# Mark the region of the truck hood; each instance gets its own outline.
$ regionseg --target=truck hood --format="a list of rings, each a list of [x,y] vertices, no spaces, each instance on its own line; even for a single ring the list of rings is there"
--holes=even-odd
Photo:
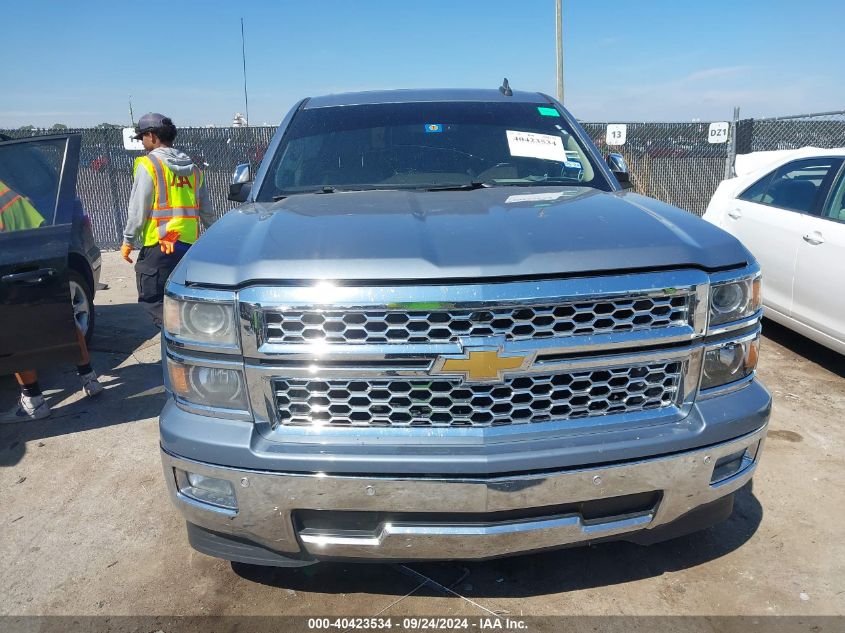
[[[583,187],[495,187],[464,191],[361,191],[294,195],[276,203],[250,203],[228,213],[201,237],[174,273],[175,282],[220,286],[239,286],[255,282],[278,283],[324,280],[392,281],[567,276],[594,273],[691,267],[714,270],[738,266],[752,260],[749,253],[734,237],[691,214],[661,202],[630,192],[605,192]]]

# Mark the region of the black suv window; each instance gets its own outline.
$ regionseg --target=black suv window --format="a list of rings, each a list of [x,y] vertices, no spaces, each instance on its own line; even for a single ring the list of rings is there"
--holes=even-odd
[[[797,160],[787,163],[775,171],[765,176],[743,192],[738,198],[748,201],[756,202],[803,213],[815,213],[820,193],[826,189],[827,183],[833,176],[841,164],[841,159],[829,157],[820,157]]]
[[[39,225],[52,225],[55,220],[59,194],[60,176],[65,158],[66,140],[62,138],[9,145],[4,148],[0,168],[0,181],[7,188],[25,200],[16,203],[18,209],[27,208],[27,224],[34,224],[36,216],[44,219]],[[9,227],[13,226],[13,222],[6,222]]]
[[[561,184],[612,189],[588,148],[572,131],[566,117],[547,103],[451,102],[423,102],[327,107],[302,110],[294,116],[270,165],[258,199],[266,201],[276,196],[321,190],[325,188],[364,189],[430,188],[483,182],[489,185]]]

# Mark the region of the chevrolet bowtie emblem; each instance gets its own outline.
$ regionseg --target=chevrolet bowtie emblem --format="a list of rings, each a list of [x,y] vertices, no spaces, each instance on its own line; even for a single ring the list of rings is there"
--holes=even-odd
[[[502,381],[504,371],[523,369],[527,364],[529,356],[517,354],[502,356],[499,349],[470,350],[463,355],[459,357],[440,356],[431,373],[454,374],[462,374],[467,382]]]

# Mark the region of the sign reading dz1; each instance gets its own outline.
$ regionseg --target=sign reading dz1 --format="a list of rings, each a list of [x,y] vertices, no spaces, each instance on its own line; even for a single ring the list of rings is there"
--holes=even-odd
[[[708,137],[708,143],[724,143],[728,141],[729,127],[729,122],[711,122],[709,126]]]

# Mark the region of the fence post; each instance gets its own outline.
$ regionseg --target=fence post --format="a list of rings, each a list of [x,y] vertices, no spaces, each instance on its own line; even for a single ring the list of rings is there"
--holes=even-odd
[[[726,159],[724,179],[734,178],[736,174],[735,169],[735,164],[737,145],[737,133],[740,109],[739,106],[735,106],[733,114],[733,119],[730,130],[729,146]]]

